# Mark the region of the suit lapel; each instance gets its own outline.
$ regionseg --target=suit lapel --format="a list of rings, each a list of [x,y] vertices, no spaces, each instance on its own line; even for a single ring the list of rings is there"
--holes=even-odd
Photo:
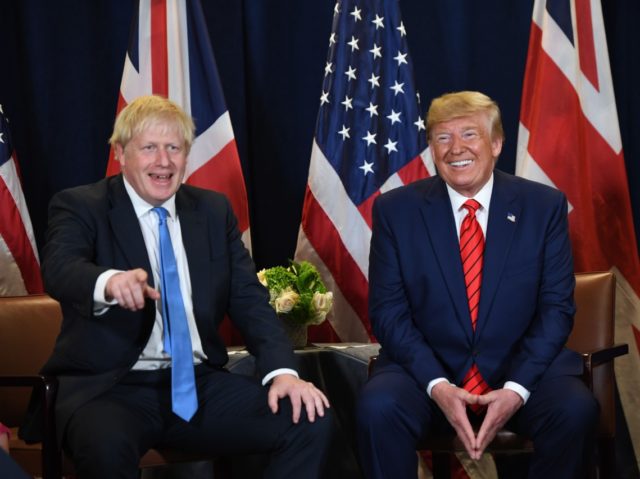
[[[183,244],[186,252],[192,287],[192,296],[194,312],[199,310],[198,306],[206,304],[206,295],[210,295],[209,276],[210,261],[209,246],[209,237],[206,226],[206,219],[203,213],[198,210],[193,198],[185,193],[182,186],[176,194],[176,209],[180,222]]]
[[[421,214],[437,260],[440,266],[440,270],[456,311],[457,318],[468,339],[471,340],[473,334],[466,293],[455,225],[451,205],[444,181],[439,178],[430,184],[430,188],[425,193],[425,200],[421,207]]]
[[[476,334],[481,334],[488,321],[488,315],[492,308],[492,304],[496,294],[518,223],[521,213],[522,207],[516,190],[512,189],[509,177],[494,169],[494,184],[490,206],[485,247],[482,285]]]
[[[109,219],[115,239],[117,245],[131,268],[136,268],[140,267],[144,268],[147,273],[149,278],[153,279],[152,273],[147,250],[144,241],[138,219],[130,199],[125,189],[123,180],[121,174],[113,179],[109,186],[109,201],[112,206],[109,212]]]

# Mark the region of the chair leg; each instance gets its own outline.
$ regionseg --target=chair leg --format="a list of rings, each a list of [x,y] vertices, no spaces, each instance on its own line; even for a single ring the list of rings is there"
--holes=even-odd
[[[597,469],[597,479],[612,479],[616,478],[616,469],[615,446],[614,441],[610,438],[600,438],[598,441],[599,463]]]
[[[451,458],[450,454],[446,453],[432,453],[433,477],[435,479],[449,479],[451,476],[451,468],[450,466]]]
[[[42,456],[42,479],[58,479],[62,478],[62,461],[61,454],[56,448],[50,447],[43,447]]]
[[[230,458],[222,456],[223,457],[217,457],[213,459],[213,465],[214,479],[228,479],[233,477],[233,472],[231,464]]]

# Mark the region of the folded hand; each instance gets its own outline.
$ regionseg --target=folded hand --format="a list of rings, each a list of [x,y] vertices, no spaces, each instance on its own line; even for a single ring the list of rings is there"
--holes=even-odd
[[[508,389],[498,389],[478,397],[477,405],[487,405],[487,410],[483,421],[477,436],[477,448],[473,459],[479,459],[482,453],[498,432],[523,404],[522,398],[515,391]]]
[[[467,391],[452,384],[445,382],[440,382],[434,386],[431,392],[431,396],[440,408],[449,422],[456,432],[470,456],[477,450],[477,442],[476,437],[467,415],[467,405],[477,404],[479,396],[471,394]]]

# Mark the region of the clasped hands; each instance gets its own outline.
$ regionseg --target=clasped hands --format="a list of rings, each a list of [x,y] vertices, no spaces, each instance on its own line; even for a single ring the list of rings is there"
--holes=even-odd
[[[509,389],[500,389],[494,390],[481,396],[474,395],[463,389],[446,382],[442,382],[435,385],[431,392],[431,397],[441,409],[463,444],[470,457],[475,460],[479,460],[486,447],[493,439],[497,433],[504,425],[523,404],[523,400],[516,392]],[[474,431],[467,416],[467,405],[477,405],[486,406],[486,413],[477,435]]]

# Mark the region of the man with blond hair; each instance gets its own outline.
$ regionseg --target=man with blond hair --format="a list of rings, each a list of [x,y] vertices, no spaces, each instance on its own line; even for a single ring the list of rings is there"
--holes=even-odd
[[[416,446],[432,433],[456,433],[471,458],[477,460],[500,428],[506,427],[531,438],[535,448],[528,477],[536,478],[582,478],[585,453],[591,446],[598,413],[598,404],[581,380],[582,364],[580,355],[563,347],[572,328],[575,307],[573,302],[574,274],[568,231],[566,197],[556,189],[494,170],[504,139],[498,104],[482,93],[467,91],[447,94],[433,100],[427,115],[427,138],[439,174],[381,195],[374,204],[369,276],[369,310],[373,331],[382,348],[375,368],[360,397],[358,412],[358,439],[361,462],[368,478],[415,478],[417,469]]]
[[[243,245],[229,201],[221,194],[182,184],[195,127],[191,118],[174,103],[157,95],[137,98],[117,116],[111,142],[123,173],[89,185],[65,190],[54,196],[50,203],[48,231],[42,266],[46,291],[61,303],[64,319],[54,352],[41,372],[58,377],[59,387],[56,404],[57,430],[63,447],[73,460],[78,478],[137,478],[139,457],[154,446],[214,455],[253,453],[268,453],[271,457],[264,477],[317,477],[327,448],[331,423],[326,396],[312,384],[298,378],[292,347],[269,302],[268,291],[258,282],[253,262]],[[224,368],[228,355],[217,329],[226,314],[243,335],[248,349],[254,355],[261,380],[229,373]]]

